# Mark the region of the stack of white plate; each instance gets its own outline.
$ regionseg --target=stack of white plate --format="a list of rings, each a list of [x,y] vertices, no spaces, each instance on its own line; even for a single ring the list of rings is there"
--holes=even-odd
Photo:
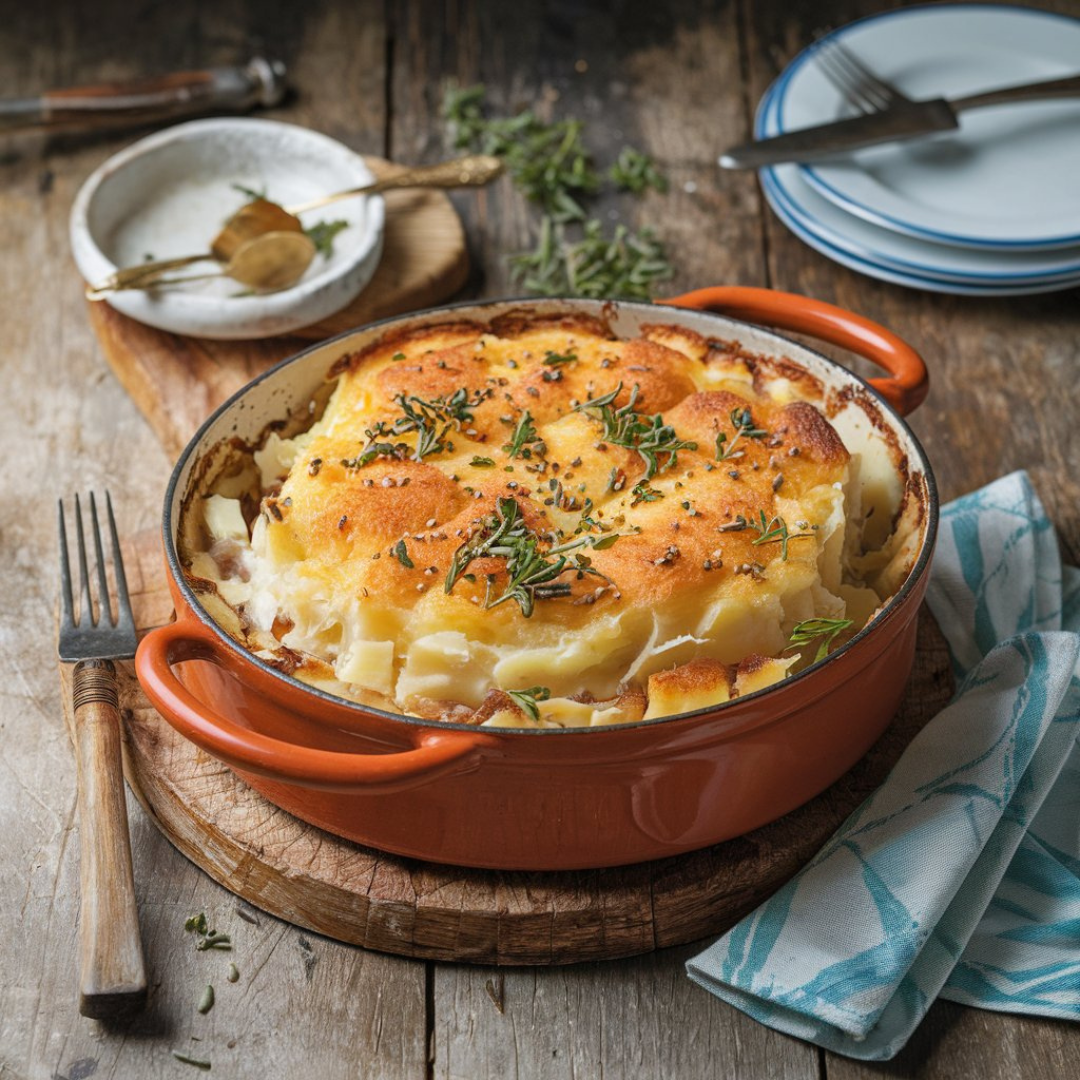
[[[971,295],[1010,295],[1066,289],[1080,284],[1080,97],[985,108],[961,113],[959,131],[863,150],[812,165],[784,165],[760,171],[766,198],[781,220],[807,244],[836,261],[868,275],[920,289]],[[1030,9],[994,5],[964,4],[898,10],[861,20],[832,34],[876,73],[912,98],[955,97],[1010,85],[1058,78],[1080,72],[1080,20]],[[754,136],[759,139],[855,114],[814,60],[815,44],[797,56],[770,88],[758,108]]]

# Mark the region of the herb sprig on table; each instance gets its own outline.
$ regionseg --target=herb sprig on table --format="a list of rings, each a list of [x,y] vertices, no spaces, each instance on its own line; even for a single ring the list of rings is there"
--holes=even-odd
[[[601,192],[606,181],[618,190],[640,195],[650,188],[664,192],[668,183],[649,156],[632,147],[624,147],[606,175],[599,173],[585,144],[583,122],[571,118],[545,122],[531,108],[511,117],[490,117],[485,114],[484,86],[448,90],[442,107],[456,147],[502,157],[515,186],[541,211],[533,250],[511,257],[511,273],[529,292],[540,295],[650,299],[653,286],[673,275],[662,243],[647,228],[635,233],[620,223],[609,235],[600,220],[587,214],[587,203]]]

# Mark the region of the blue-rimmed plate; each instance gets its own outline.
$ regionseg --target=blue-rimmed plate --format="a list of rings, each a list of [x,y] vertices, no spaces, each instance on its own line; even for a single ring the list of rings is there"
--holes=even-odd
[[[829,255],[839,251],[859,262],[858,269],[876,266],[899,275],[909,275],[922,288],[929,282],[999,288],[1034,286],[1069,286],[1080,276],[1080,247],[1033,251],[995,251],[939,245],[887,230],[850,214],[823,197],[803,179],[800,169],[793,164],[762,170],[762,183],[771,204],[782,204],[784,215],[795,219],[801,227],[830,245]],[[763,138],[776,133],[775,86],[766,94],[759,105],[754,137]]]
[[[930,242],[994,250],[1031,250],[1080,245],[1080,99],[1067,99],[978,109],[962,114],[960,131],[926,139],[871,148],[800,169],[804,181],[846,211],[882,227]],[[1011,6],[968,4],[903,9],[865,18],[833,33],[865,62],[911,97],[954,97],[1012,84],[1056,78],[1080,72],[1080,19]],[[796,57],[779,79],[775,90],[777,131],[788,131],[837,119],[853,112],[813,60],[814,45]]]

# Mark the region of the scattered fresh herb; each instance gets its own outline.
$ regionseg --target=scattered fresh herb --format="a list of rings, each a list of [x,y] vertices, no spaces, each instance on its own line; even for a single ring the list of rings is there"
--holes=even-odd
[[[554,367],[572,363],[578,360],[576,353],[569,351],[564,354],[560,354],[548,349],[542,363],[544,365]]]
[[[603,224],[595,219],[584,224],[581,237],[575,240],[568,238],[563,227],[544,217],[541,225],[537,245],[532,251],[513,256],[510,261],[512,275],[529,292],[544,296],[576,296],[591,298],[651,299],[653,284],[672,278],[673,271],[660,242],[649,228],[643,228],[636,233],[619,223],[610,236],[605,235]]]
[[[542,211],[535,249],[511,259],[512,274],[529,291],[537,294],[650,299],[652,285],[673,275],[661,243],[646,229],[635,235],[619,224],[609,236],[600,220],[587,217],[586,204],[601,188],[602,175],[594,168],[583,140],[583,125],[574,119],[545,123],[530,110],[509,118],[488,118],[484,112],[484,86],[448,91],[442,112],[450,124],[455,145],[502,157],[517,188]],[[640,194],[648,186],[664,191],[667,184],[650,157],[627,146],[605,177],[618,188]],[[563,226],[573,225],[575,236],[568,236]]]
[[[616,161],[609,170],[609,178],[619,189],[641,195],[649,186],[662,193],[668,190],[668,180],[661,174],[650,156],[628,145],[621,150]]]
[[[212,984],[207,984],[199,1000],[197,1007],[197,1011],[201,1014],[206,1014],[213,1008],[215,1001],[215,996]]]
[[[539,205],[545,214],[558,221],[582,220],[586,216],[581,199],[599,191],[600,180],[582,140],[583,123],[574,119],[545,123],[530,109],[508,118],[489,118],[484,115],[484,86],[448,90],[442,113],[450,124],[455,146],[501,157],[516,185],[529,200]]]
[[[324,259],[328,259],[333,253],[334,240],[341,231],[348,227],[350,223],[345,220],[340,219],[332,221],[319,221],[304,230],[305,234],[311,239],[317,251]]]
[[[786,651],[809,644],[818,638],[822,639],[814,659],[814,663],[825,658],[834,640],[854,623],[851,619],[834,619],[815,618],[796,624],[789,639],[790,643]]]
[[[727,435],[722,432],[718,433],[716,440],[716,460],[721,462],[738,458],[744,456],[745,451],[741,450],[736,451],[735,447],[741,437],[760,439],[768,435],[767,431],[756,426],[748,407],[742,408],[738,407],[730,412],[730,419],[735,431],[734,437],[731,442],[727,445]]]
[[[718,531],[723,532],[732,532],[745,530],[749,524],[745,516],[740,514],[732,521],[718,527]]]
[[[616,533],[610,533],[593,542],[590,548],[594,551],[601,551],[611,547],[622,538],[622,534]]]
[[[790,540],[809,537],[813,534],[806,532],[791,533],[784,519],[778,515],[767,521],[763,509],[760,513],[760,524],[753,521],[749,523],[752,528],[757,529],[760,535],[751,542],[755,547],[766,543],[777,542],[781,544],[781,560],[786,562],[788,555],[788,544]]]
[[[196,915],[190,916],[185,922],[184,927],[186,932],[195,932],[201,935],[207,934],[208,924],[205,912],[201,912]]]
[[[491,458],[479,456],[475,456],[470,460],[470,465],[477,468],[490,468],[495,466],[495,461]]]
[[[391,551],[405,569],[413,569],[415,565],[409,556],[405,540],[401,538]]]
[[[220,934],[215,931],[211,931],[197,942],[195,947],[197,951],[218,950],[231,951],[231,940],[228,934]]]
[[[375,435],[417,433],[417,444],[412,459],[419,461],[429,455],[453,449],[453,443],[445,439],[450,430],[460,430],[462,425],[473,421],[473,410],[494,393],[490,389],[478,390],[472,396],[462,387],[449,396],[441,395],[429,400],[413,395],[399,394],[393,399],[403,413],[389,428],[381,422],[375,430]],[[367,431],[370,440],[372,433]]]
[[[154,254],[150,252],[146,252],[143,257],[145,262],[153,262],[155,258]]]
[[[450,594],[473,560],[484,557],[505,557],[508,580],[505,590],[498,596],[491,596],[492,577],[488,577],[488,589],[484,604],[485,611],[509,600],[516,601],[525,617],[532,616],[536,601],[570,595],[572,584],[555,580],[569,570],[601,576],[579,557],[571,561],[566,554],[593,541],[588,536],[540,550],[540,537],[526,525],[516,499],[503,497],[498,500],[495,512],[484,519],[476,533],[458,548],[453,557],[445,582],[445,592]]]
[[[537,434],[530,411],[526,410],[519,419],[509,442],[503,445],[503,450],[512,458],[530,459],[535,452],[538,456],[542,456],[545,449],[542,439]]]
[[[631,490],[632,499],[631,506],[636,506],[644,502],[652,502],[663,498],[663,492],[651,487],[645,480],[638,482]]]
[[[227,975],[227,981],[231,983],[236,983],[239,979],[240,973],[235,963],[230,962]]]
[[[538,703],[550,699],[551,693],[547,687],[536,686],[525,690],[510,690],[506,692],[534,721],[539,721],[539,712]]]
[[[263,200],[267,198],[267,190],[265,186],[260,190],[246,186],[240,183],[234,182],[230,186],[238,192],[246,196],[249,202]]]
[[[615,390],[575,406],[575,411],[592,410],[603,426],[603,440],[638,452],[646,464],[645,481],[651,480],[657,473],[665,471],[675,464],[678,450],[697,450],[697,442],[679,440],[673,427],[664,423],[662,415],[643,416],[634,410],[640,388],[635,384],[631,391],[627,404],[617,409],[613,405],[624,387],[620,381]],[[662,465],[657,457],[666,453],[666,459]]]
[[[210,1070],[213,1064],[208,1060],[195,1058],[181,1051],[174,1049],[171,1052],[173,1057],[180,1062],[188,1064],[203,1070]]]
[[[406,354],[399,351],[394,354],[391,358],[391,360],[397,362],[406,359]]]

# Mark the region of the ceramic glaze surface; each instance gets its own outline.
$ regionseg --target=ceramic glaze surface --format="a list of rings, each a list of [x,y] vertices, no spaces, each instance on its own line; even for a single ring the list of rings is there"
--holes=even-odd
[[[360,156],[318,132],[274,121],[241,118],[194,121],[148,137],[110,159],[87,180],[73,205],[70,228],[75,259],[87,283],[100,283],[118,268],[209,251],[210,244],[226,220],[249,199],[237,186],[258,192],[285,207],[322,195],[371,183],[375,178]],[[359,197],[300,215],[306,228],[318,222],[345,221],[328,257],[319,254],[297,285],[277,293],[255,296],[227,276],[153,292],[135,290],[113,293],[107,302],[126,315],[165,330],[214,338],[252,338],[284,333],[328,316],[350,302],[374,275],[382,248],[384,205],[380,197]],[[217,265],[207,261],[174,273],[176,277],[213,272]]]

